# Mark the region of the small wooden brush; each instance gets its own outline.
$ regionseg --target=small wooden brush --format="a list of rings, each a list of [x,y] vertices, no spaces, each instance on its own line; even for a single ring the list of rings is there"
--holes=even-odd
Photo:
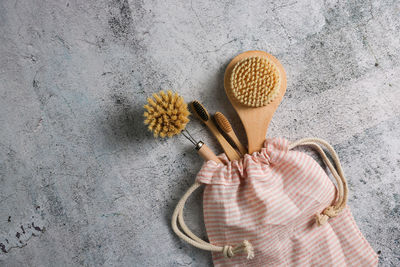
[[[193,101],[191,104],[191,107],[195,115],[207,126],[217,139],[230,161],[240,159],[240,156],[236,150],[232,147],[218,130],[215,125],[212,121],[210,115],[201,103],[197,101]]]
[[[195,148],[202,157],[206,160],[212,160],[218,163],[221,163],[220,159],[201,141],[196,141],[186,129],[186,126],[189,121],[189,112],[186,104],[181,96],[176,93],[160,91],[158,94],[153,94],[153,98],[147,98],[147,104],[143,107],[147,110],[143,113],[145,118],[144,122],[153,133],[155,137],[171,137],[180,133],[195,145]]]
[[[220,112],[216,112],[214,116],[215,119],[218,125],[229,137],[234,143],[239,150],[242,155],[245,155],[247,152],[247,150],[242,144],[239,140],[232,127],[227,118]]]

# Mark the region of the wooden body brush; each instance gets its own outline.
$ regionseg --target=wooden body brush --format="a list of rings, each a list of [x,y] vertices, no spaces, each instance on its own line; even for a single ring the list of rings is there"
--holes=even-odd
[[[233,142],[239,150],[242,155],[246,154],[247,152],[247,150],[242,144],[237,137],[237,136],[227,118],[220,112],[216,112],[214,116],[215,119],[218,125],[221,129],[221,130],[225,132]]]
[[[145,118],[144,123],[148,125],[148,129],[153,132],[155,137],[171,137],[180,133],[186,137],[190,141],[194,144],[196,149],[201,157],[206,160],[212,160],[218,163],[221,163],[220,159],[212,151],[212,150],[201,141],[196,141],[186,129],[186,126],[189,121],[189,112],[186,104],[181,96],[176,93],[160,91],[158,94],[153,94],[153,98],[147,98],[148,104],[144,105],[145,110],[144,115]]]
[[[202,104],[198,101],[194,101],[191,103],[191,107],[195,115],[207,126],[217,139],[230,161],[231,160],[237,160],[241,157],[240,156],[237,152],[227,141],[224,137],[218,130],[214,123],[213,123],[209,114]]]
[[[274,113],[282,100],[286,90],[286,74],[282,65],[274,56],[262,51],[250,51],[237,55],[229,64],[225,72],[224,85],[226,93],[231,103],[238,114],[242,122],[245,129],[248,141],[248,153],[250,154],[261,149],[265,140],[267,129]]]

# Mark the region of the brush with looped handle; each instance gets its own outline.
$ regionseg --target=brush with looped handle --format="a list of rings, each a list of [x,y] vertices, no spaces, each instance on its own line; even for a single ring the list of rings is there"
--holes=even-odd
[[[148,129],[153,133],[155,137],[171,137],[180,133],[190,141],[201,156],[206,160],[212,160],[220,164],[221,162],[218,157],[201,141],[196,141],[186,129],[186,126],[189,121],[189,113],[187,105],[182,97],[171,91],[165,92],[161,90],[158,94],[154,93],[152,98],[147,98],[147,104],[143,107],[147,110],[143,113],[145,118],[144,123],[148,125]]]
[[[224,85],[226,93],[231,103],[238,114],[242,122],[245,129],[248,141],[248,154],[255,152],[260,151],[264,143],[268,127],[274,113],[281,101],[286,90],[286,75],[282,65],[274,56],[262,51],[249,51],[238,55],[228,65],[225,72]]]

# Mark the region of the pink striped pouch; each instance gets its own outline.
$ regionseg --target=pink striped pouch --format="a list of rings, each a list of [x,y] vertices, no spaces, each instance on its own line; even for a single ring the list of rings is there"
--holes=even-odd
[[[197,176],[195,184],[189,189],[178,204],[173,216],[172,225],[175,232],[186,241],[195,246],[212,252],[214,266],[377,266],[378,257],[364,237],[357,226],[349,208],[346,204],[347,196],[347,184],[338,158],[332,147],[321,139],[303,139],[290,144],[285,138],[266,139],[264,148],[259,152],[248,155],[238,161],[229,162],[224,153],[220,157],[224,164],[218,164],[212,161],[205,162]],[[210,243],[203,241],[191,232],[185,224],[183,217],[183,207],[190,194],[201,185],[205,185],[203,201],[205,225]],[[317,150],[335,178],[337,185],[336,187],[316,161],[304,153],[291,149],[300,145],[308,145]],[[321,145],[329,150],[334,166],[327,157]]]

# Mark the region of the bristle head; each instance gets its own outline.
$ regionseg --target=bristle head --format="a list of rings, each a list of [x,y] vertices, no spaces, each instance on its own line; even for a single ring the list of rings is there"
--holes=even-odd
[[[147,110],[143,113],[145,118],[144,123],[148,125],[148,129],[153,132],[155,137],[159,136],[162,137],[171,137],[175,135],[180,133],[186,126],[189,121],[188,117],[190,113],[189,112],[187,106],[182,97],[177,94],[170,91],[166,93],[163,91],[161,91],[157,94],[153,94],[153,98],[147,98],[148,103],[143,107]]]
[[[226,133],[228,133],[232,131],[232,127],[228,120],[222,113],[218,112],[216,112],[214,116],[215,119],[222,130]]]
[[[198,118],[205,122],[209,120],[209,115],[207,111],[201,103],[195,100],[191,103],[191,107],[193,111],[193,113],[197,115]]]
[[[236,100],[242,104],[251,107],[258,107],[265,106],[273,100],[279,92],[280,84],[280,75],[275,63],[267,58],[261,57],[250,57],[240,60],[235,66],[232,72],[230,82],[232,93]]]

